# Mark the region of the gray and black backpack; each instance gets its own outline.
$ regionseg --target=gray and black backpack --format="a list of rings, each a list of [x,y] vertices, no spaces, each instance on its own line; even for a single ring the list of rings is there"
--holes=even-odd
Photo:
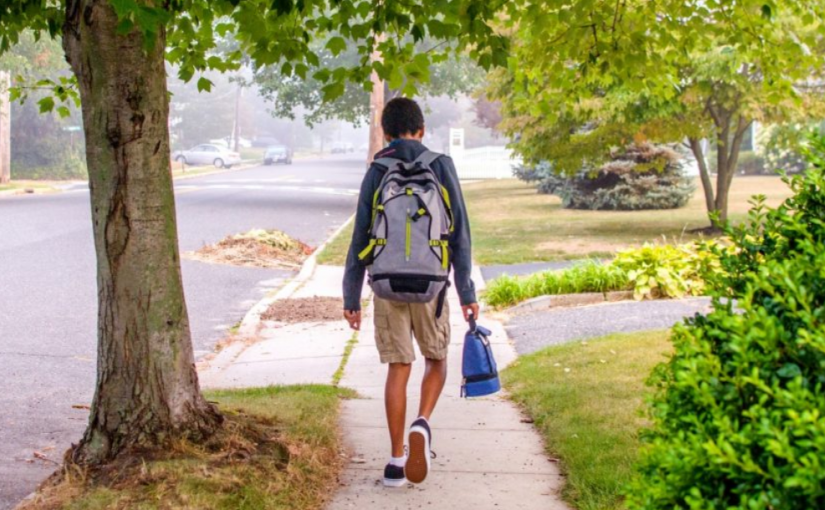
[[[430,165],[442,155],[426,150],[413,163],[391,158],[378,158],[374,163],[387,169],[373,198],[370,244],[359,254],[359,259],[368,266],[371,286],[376,296],[392,301],[424,303],[439,298],[436,316],[440,316],[444,298],[449,284],[450,259],[449,238],[453,228],[453,221],[449,195]]]

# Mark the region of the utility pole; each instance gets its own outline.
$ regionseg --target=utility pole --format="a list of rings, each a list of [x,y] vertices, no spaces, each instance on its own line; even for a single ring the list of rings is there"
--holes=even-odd
[[[10,132],[10,116],[11,112],[10,107],[10,76],[8,72],[0,71],[0,184],[10,182],[11,178],[10,171],[10,151],[11,147]]]
[[[240,106],[242,91],[242,86],[240,81],[238,81],[237,86],[235,104],[235,116],[233,133],[234,149],[235,152],[240,152],[239,140],[240,136]]]
[[[371,75],[372,89],[370,96],[370,121],[369,138],[367,160],[367,167],[372,163],[374,155],[384,147],[384,135],[381,123],[381,117],[384,106],[384,94],[385,84],[374,70]],[[376,48],[371,57],[373,61],[382,61],[382,56]],[[379,34],[376,38],[376,45],[384,40],[383,34]]]

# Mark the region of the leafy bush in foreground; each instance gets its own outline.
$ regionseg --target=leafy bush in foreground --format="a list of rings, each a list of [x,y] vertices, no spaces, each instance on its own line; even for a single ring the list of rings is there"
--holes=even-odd
[[[721,290],[714,301],[714,311],[706,316],[698,316],[677,327],[673,335],[675,353],[669,362],[658,367],[650,380],[658,388],[651,404],[652,428],[645,434],[649,445],[644,454],[639,477],[629,491],[628,506],[633,510],[685,509],[800,510],[825,508],[825,248],[825,139],[812,143],[808,174],[788,180],[795,195],[778,208],[769,211],[758,201],[747,224],[727,230],[738,251],[720,254],[724,271],[713,286]],[[738,312],[727,298],[737,298]]]

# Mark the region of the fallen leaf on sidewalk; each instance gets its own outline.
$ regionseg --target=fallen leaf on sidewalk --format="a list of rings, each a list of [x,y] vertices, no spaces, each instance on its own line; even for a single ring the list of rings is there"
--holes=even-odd
[[[533,424],[534,422],[535,421],[531,418],[522,418],[521,421],[521,423],[529,424]]]
[[[362,457],[354,457],[350,459],[350,462],[354,464],[365,464],[366,462],[366,460]]]
[[[90,405],[80,404],[73,404],[71,407],[74,409],[86,410],[90,410]]]

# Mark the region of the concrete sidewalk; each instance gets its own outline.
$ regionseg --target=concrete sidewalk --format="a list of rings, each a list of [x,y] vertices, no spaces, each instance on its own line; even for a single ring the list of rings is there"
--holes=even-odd
[[[353,335],[343,319],[335,322],[315,322],[291,324],[264,321],[256,333],[249,340],[248,345],[234,346],[218,356],[200,371],[199,376],[203,388],[236,388],[299,384],[330,384],[341,363],[346,345]],[[309,280],[292,294],[290,298],[321,297],[340,297],[343,268],[328,266],[317,266]]]
[[[341,480],[341,488],[329,506],[329,510],[360,509],[390,509],[447,508],[564,510],[568,508],[557,496],[563,480],[556,465],[547,460],[540,436],[526,423],[518,409],[501,396],[469,400],[460,398],[461,370],[461,355],[466,327],[455,293],[450,292],[452,339],[450,347],[448,382],[431,421],[433,429],[433,450],[438,454],[429,477],[423,484],[394,489],[383,488],[381,480],[390,449],[383,404],[383,386],[387,368],[380,363],[374,340],[374,330],[370,314],[365,319],[359,339],[346,368],[341,385],[357,390],[363,398],[344,402],[342,414],[342,427],[350,457]],[[481,323],[493,331],[491,340],[500,369],[515,360],[516,353],[501,324],[483,316]],[[423,359],[416,350],[417,356],[409,386],[408,423],[416,417],[420,382],[423,372]]]
[[[514,405],[501,396],[469,400],[460,398],[461,355],[466,328],[454,290],[450,295],[452,338],[450,347],[448,381],[433,418],[433,450],[439,454],[424,484],[396,489],[385,489],[380,482],[389,453],[389,440],[384,412],[383,395],[386,366],[381,365],[376,347],[370,306],[366,309],[362,329],[345,368],[341,386],[355,389],[362,398],[344,401],[341,422],[349,461],[341,478],[341,486],[328,508],[332,510],[354,509],[377,510],[466,507],[476,509],[505,509],[568,510],[557,494],[563,482],[556,465],[547,460],[541,439]],[[200,372],[201,386],[218,388],[310,383],[329,384],[342,361],[346,345],[354,335],[342,321],[285,325],[264,322],[249,343],[222,353]],[[343,268],[318,266],[309,280],[290,297],[294,298],[316,296],[339,297]],[[491,340],[500,370],[515,360],[517,355],[501,324],[487,317],[482,317],[481,323],[493,331]],[[409,388],[408,422],[416,417],[420,381],[423,374],[423,359],[418,352]],[[475,274],[475,282],[482,283],[481,274]]]

